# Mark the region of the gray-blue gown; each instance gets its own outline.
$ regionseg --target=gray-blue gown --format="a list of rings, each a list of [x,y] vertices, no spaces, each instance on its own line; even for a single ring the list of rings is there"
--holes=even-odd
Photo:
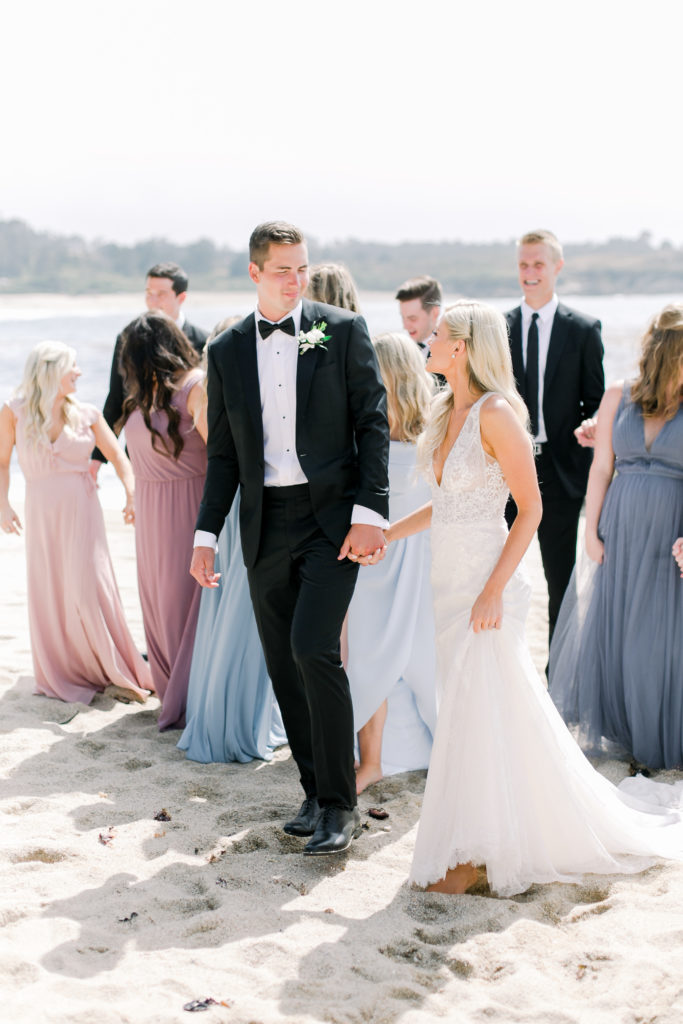
[[[267,672],[252,607],[239,535],[239,495],[237,495],[219,537],[216,568],[222,574],[218,589],[203,589],[193,652],[187,701],[186,727],[178,743],[189,759],[203,763],[240,761],[244,763],[255,758],[270,759],[274,747],[287,742],[279,711]]]
[[[605,545],[604,561],[582,579],[581,567],[578,563],[562,605],[550,652],[550,694],[566,722],[580,725],[579,739],[584,749],[596,753],[606,749],[605,739],[652,768],[683,766],[683,580],[671,553],[672,543],[683,534],[683,409],[664,425],[648,451],[645,446],[643,417],[639,407],[630,400],[630,384],[626,384],[612,430],[616,475],[608,488],[599,523],[599,534]]]

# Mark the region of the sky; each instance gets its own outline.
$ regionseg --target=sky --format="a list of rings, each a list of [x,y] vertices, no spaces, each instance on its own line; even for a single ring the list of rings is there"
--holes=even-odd
[[[127,243],[154,236],[185,243],[203,237],[242,250],[255,223],[270,219],[288,219],[322,242],[351,238],[381,241],[508,240],[534,227],[549,227],[565,242],[652,233],[654,240],[683,244],[682,159],[683,4],[678,0],[655,0],[631,6],[622,0],[566,0],[518,3],[513,0],[336,0],[239,0],[86,0],[23,0],[4,12],[0,85],[4,96],[0,158],[0,219],[21,218],[37,229]]]

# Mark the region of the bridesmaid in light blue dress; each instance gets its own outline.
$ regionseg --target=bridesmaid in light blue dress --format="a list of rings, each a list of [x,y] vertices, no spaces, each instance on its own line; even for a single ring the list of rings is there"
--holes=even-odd
[[[216,571],[221,573],[220,586],[215,589],[202,589],[200,608],[191,666],[186,715],[187,724],[178,744],[188,758],[201,763],[264,760],[270,759],[274,748],[287,742],[279,710],[267,672],[253,612],[239,534],[239,494],[237,494],[218,540]],[[207,345],[220,333],[241,317],[232,317],[220,323],[207,341]]]
[[[436,718],[436,656],[430,572],[430,546],[428,536],[422,533],[391,544],[383,561],[372,567],[361,569],[347,619],[348,660],[347,671],[351,688],[360,757],[356,780],[358,793],[385,775],[428,767]],[[433,387],[417,345],[402,334],[384,334],[372,339],[386,389],[391,436],[389,460],[390,520],[394,522],[430,501],[430,486],[417,474],[417,441],[428,416]]]
[[[190,674],[186,716],[187,725],[178,744],[189,759],[203,763],[240,761],[244,763],[255,758],[270,759],[274,748],[287,742],[265,663],[253,613],[239,535],[239,497],[238,493],[219,537],[216,571],[221,573],[220,586],[215,589],[203,589]]]

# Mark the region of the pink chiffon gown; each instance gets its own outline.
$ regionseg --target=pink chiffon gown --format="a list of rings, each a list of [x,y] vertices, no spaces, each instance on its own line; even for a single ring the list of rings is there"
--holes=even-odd
[[[88,703],[110,683],[144,697],[152,685],[149,669],[137,650],[127,627],[107,544],[103,515],[88,466],[95,439],[92,426],[100,415],[94,405],[76,404],[78,422],[75,427],[66,425],[54,443],[36,448],[26,440],[24,402],[17,398],[8,403],[16,418],[16,446],[20,466],[26,481],[25,508],[28,607],[30,634],[37,693],[71,702]]]
[[[141,412],[136,408],[125,424],[126,440],[136,479],[136,541],[138,582],[149,661],[155,689],[162,703],[158,724],[160,730],[184,727],[186,701],[201,589],[189,574],[193,545],[194,527],[202,494],[207,464],[206,447],[187,410],[189,390],[203,377],[198,369],[189,374],[183,385],[173,396],[172,403],[180,413],[179,429],[185,444],[177,460],[152,448],[153,436],[146,426]],[[173,444],[168,439],[168,419],[165,412],[151,412],[151,423],[173,450]]]

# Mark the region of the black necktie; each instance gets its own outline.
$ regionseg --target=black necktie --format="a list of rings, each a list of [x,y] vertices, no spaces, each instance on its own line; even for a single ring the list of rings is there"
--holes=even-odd
[[[533,313],[528,331],[527,342],[525,377],[525,390],[526,402],[530,418],[531,433],[535,438],[538,433],[538,397],[539,375],[539,351],[538,347],[539,341],[537,319],[538,321],[538,313]]]
[[[292,336],[292,338],[295,334],[294,318],[290,317],[279,323],[273,323],[262,319],[258,321],[258,328],[262,339],[266,340],[274,331],[279,330]]]

